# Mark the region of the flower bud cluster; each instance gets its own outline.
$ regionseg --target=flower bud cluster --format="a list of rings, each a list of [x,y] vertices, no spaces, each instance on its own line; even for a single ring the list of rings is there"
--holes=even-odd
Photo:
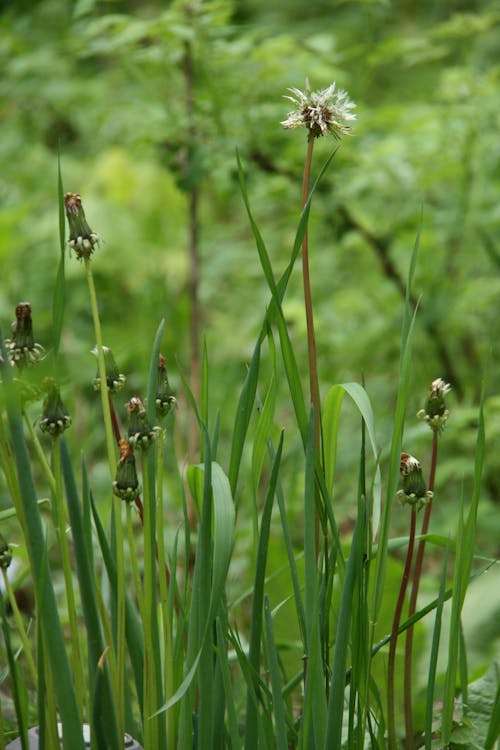
[[[403,482],[403,488],[396,493],[402,505],[408,504],[414,507],[418,510],[429,502],[433,498],[433,493],[427,490],[426,484],[422,474],[422,470],[420,462],[413,456],[407,453],[401,453],[400,472]]]
[[[446,407],[445,398],[446,394],[451,390],[451,386],[441,378],[437,378],[431,384],[429,394],[424,408],[417,413],[417,417],[425,420],[429,426],[433,431],[438,433],[443,430],[449,415],[449,411]]]
[[[128,425],[128,440],[133,446],[146,451],[154,441],[160,431],[159,426],[151,426],[148,420],[145,406],[142,400],[138,397],[132,397],[127,404],[127,408],[129,420]]]

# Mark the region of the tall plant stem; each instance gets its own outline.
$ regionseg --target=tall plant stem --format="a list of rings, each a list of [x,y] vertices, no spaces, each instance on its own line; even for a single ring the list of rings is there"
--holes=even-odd
[[[407,750],[414,750],[414,732],[412,702],[412,662],[413,640],[413,626],[410,626],[406,632],[404,676],[404,703],[406,746]],[[415,613],[425,547],[425,539],[421,539],[418,546],[413,574],[408,616],[410,617]],[[433,492],[435,479],[438,447],[438,431],[434,430],[433,437],[432,454],[428,489]],[[432,507],[432,498],[425,507],[420,535],[427,535]]]
[[[124,696],[125,674],[125,582],[123,544],[123,529],[121,519],[121,500],[113,495],[116,550],[117,586],[116,603],[116,662],[117,666],[114,687],[119,737],[124,737]],[[94,326],[97,349],[98,369],[100,381],[100,389],[106,440],[107,453],[110,473],[110,483],[113,479],[116,466],[116,454],[108,388],[103,348],[102,334],[95,288],[90,260],[85,257],[84,262],[88,285],[90,302]]]
[[[320,437],[321,433],[320,422],[320,408],[319,385],[317,367],[317,359],[312,298],[310,282],[309,263],[309,253],[308,232],[306,229],[302,245],[302,269],[307,332],[308,355],[310,390],[310,399],[313,409],[315,445],[317,456],[320,457]],[[304,208],[309,196],[310,176],[314,142],[314,138],[310,135],[308,145],[303,177],[302,200],[302,208]]]
[[[395,662],[397,638],[405,596],[410,575],[411,566],[415,539],[416,523],[416,510],[412,507],[411,516],[411,522],[406,559],[392,625],[388,662],[387,699],[388,731],[388,750],[396,750],[397,747],[396,736],[394,693],[394,684]]]

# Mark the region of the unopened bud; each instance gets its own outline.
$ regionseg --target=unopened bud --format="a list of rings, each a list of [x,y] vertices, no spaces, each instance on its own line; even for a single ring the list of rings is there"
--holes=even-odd
[[[176,403],[176,399],[172,392],[169,384],[165,361],[163,354],[159,354],[158,375],[158,387],[155,399],[156,411],[158,418],[167,416]]]
[[[49,433],[53,438],[61,435],[71,424],[71,419],[61,399],[59,387],[55,381],[51,378],[46,378],[42,384],[42,390],[46,391],[46,396],[44,400],[42,415],[39,422],[41,431]]]
[[[439,432],[443,430],[449,414],[445,401],[446,394],[451,390],[451,386],[445,382],[442,378],[437,378],[431,384],[429,394],[426,403],[425,408],[420,410],[417,414],[417,417],[424,419],[434,432]]]
[[[5,345],[12,365],[17,366],[22,369],[26,365],[33,364],[39,362],[45,354],[44,348],[34,340],[32,318],[32,309],[29,302],[20,302],[15,309],[16,320],[12,323],[12,337],[5,340]]]
[[[135,459],[132,446],[129,441],[122,439],[119,442],[119,448],[120,456],[113,485],[113,493],[127,502],[133,502],[138,495],[140,491],[136,468]]]
[[[72,193],[66,193],[64,197],[64,204],[69,227],[69,248],[75,250],[78,259],[89,259],[95,248],[99,243],[99,238],[98,234],[92,231],[87,222],[80,195]]]
[[[160,428],[156,426],[151,426],[148,420],[145,406],[139,397],[133,397],[127,404],[127,409],[129,418],[128,429],[128,439],[133,446],[143,450],[147,450],[156,438]]]
[[[116,393],[122,389],[126,381],[126,375],[119,373],[112,351],[108,347],[104,346],[102,347],[105,364],[107,387],[110,393]],[[101,386],[101,381],[98,367],[96,375],[93,381],[93,386],[96,391],[99,391]],[[96,357],[99,355],[96,347],[91,351]]]
[[[403,482],[403,487],[397,494],[401,504],[409,504],[418,510],[430,501],[434,494],[428,490],[422,474],[421,464],[415,457],[407,453],[401,453],[400,472]]]

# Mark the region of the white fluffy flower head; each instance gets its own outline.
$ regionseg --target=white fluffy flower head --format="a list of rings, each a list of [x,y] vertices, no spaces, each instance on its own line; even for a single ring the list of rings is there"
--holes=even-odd
[[[284,128],[291,129],[305,126],[308,130],[310,137],[319,137],[331,133],[336,139],[340,139],[342,135],[349,135],[351,131],[351,123],[356,119],[356,115],[350,111],[356,106],[349,98],[347,92],[337,89],[335,81],[327,89],[311,92],[309,81],[306,79],[306,87],[304,92],[296,88],[288,89],[294,96],[284,96],[295,105],[295,109],[288,114],[287,119],[281,122]]]

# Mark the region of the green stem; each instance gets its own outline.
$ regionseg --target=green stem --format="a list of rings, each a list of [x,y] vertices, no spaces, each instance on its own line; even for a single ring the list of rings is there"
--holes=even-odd
[[[53,442],[53,461],[56,490],[54,499],[57,521],[57,531],[61,555],[61,560],[65,583],[70,631],[74,677],[75,692],[82,715],[85,703],[85,688],[84,675],[77,620],[75,598],[68,541],[66,533],[67,519],[63,496],[60,450],[60,441],[56,438]]]
[[[406,559],[392,625],[388,661],[387,700],[388,732],[388,750],[396,750],[397,745],[396,740],[395,709],[394,698],[394,681],[396,648],[398,632],[405,596],[409,579],[414,546],[416,526],[416,510],[412,507],[411,516],[411,522]]]
[[[144,617],[144,608],[143,591],[139,571],[135,546],[133,523],[131,512],[131,504],[127,502],[126,505],[127,531],[128,544],[131,564],[138,603],[141,616]]]
[[[94,326],[97,349],[98,369],[100,381],[100,390],[105,430],[108,459],[111,477],[113,478],[116,466],[116,455],[108,393],[105,361],[104,359],[102,335],[96,293],[90,260],[86,257],[84,261],[87,278],[91,308]]]
[[[34,428],[31,420],[24,409],[22,411],[22,415],[31,437],[36,454],[49,485],[51,492],[55,496],[57,492],[55,476],[49,465],[37,434]]]
[[[155,645],[154,647],[156,616],[156,597],[155,584],[156,576],[155,531],[154,527],[155,515],[155,510],[152,505],[153,498],[150,491],[150,477],[148,456],[144,453],[142,462],[144,510],[144,609],[143,616],[145,652],[144,697],[144,746],[154,748],[159,747],[159,737],[158,733],[159,717],[152,717],[159,708],[157,690],[157,669],[160,665],[156,663]]]
[[[22,617],[6,570],[2,568],[3,579],[6,593],[9,601],[22,645],[28,668],[35,690],[36,690],[38,681],[37,676],[37,671],[30,645],[23,623]]]
[[[113,495],[116,550],[117,588],[116,601],[116,672],[114,682],[114,687],[119,737],[124,737],[124,697],[125,675],[125,581],[121,500]],[[84,258],[84,262],[88,285],[90,302],[94,326],[97,349],[98,369],[100,381],[100,390],[105,431],[108,460],[111,481],[114,477],[116,466],[116,453],[107,382],[102,335],[95,286],[89,258]]]
[[[406,745],[407,750],[414,750],[414,731],[412,701],[412,663],[413,641],[413,626],[410,626],[406,632],[404,679],[404,702]],[[425,548],[425,539],[421,539],[418,546],[413,574],[408,614],[409,618],[415,613]],[[433,437],[431,464],[428,488],[432,493],[434,489],[438,447],[438,431],[434,430]],[[432,506],[432,498],[425,507],[420,535],[425,535],[428,531]]]

